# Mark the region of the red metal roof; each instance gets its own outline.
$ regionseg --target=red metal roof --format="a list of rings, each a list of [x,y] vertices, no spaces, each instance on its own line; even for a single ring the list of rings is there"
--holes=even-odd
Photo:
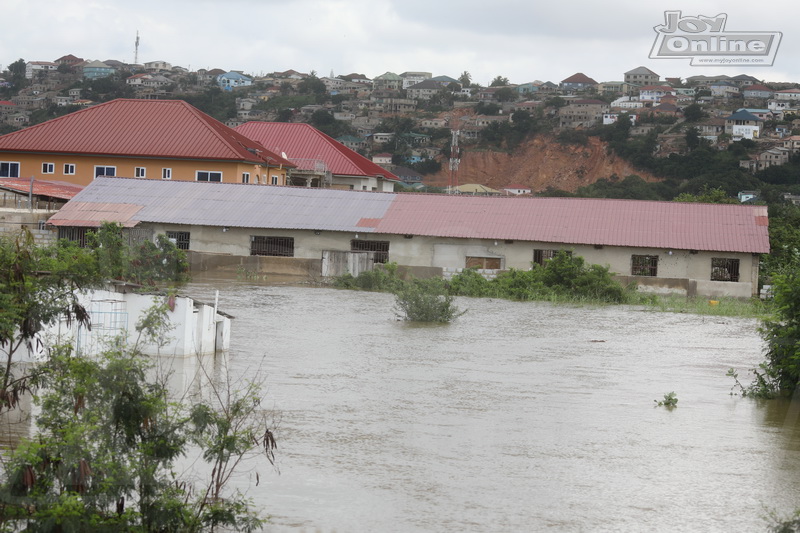
[[[58,181],[38,180],[33,180],[33,195],[68,200],[72,198],[83,189],[83,186]],[[11,190],[22,193],[27,193],[31,191],[31,182],[30,178],[0,178],[0,188]]]
[[[0,151],[36,152],[157,158],[193,159],[254,162],[293,167],[291,163],[181,100],[150,100],[118,99],[82,110],[21,130],[0,136]]]
[[[404,234],[466,238],[538,241],[543,242],[696,250],[766,253],[770,250],[765,206],[756,206],[597,199],[561,198],[477,197],[415,194],[396,195],[397,197],[376,229],[375,233]]]
[[[258,122],[252,121],[234,128],[237,132],[250,138],[277,153],[285,153],[287,158],[296,161],[300,159],[311,160],[323,160],[331,174],[342,176],[355,176],[382,177],[386,179],[400,181],[397,176],[354,151],[327,135],[307,124],[298,123]]]
[[[597,82],[596,81],[582,73],[579,72],[563,80],[562,79],[562,83],[574,83],[595,84],[596,86]]]
[[[112,220],[128,225],[144,222],[261,228],[282,228],[357,232],[362,233],[527,241],[547,243],[595,245],[661,249],[756,253],[769,253],[767,208],[763,206],[568,198],[506,197],[384,193],[270,186],[254,187],[247,185],[98,177],[49,220],[54,225],[98,225],[101,220]]]

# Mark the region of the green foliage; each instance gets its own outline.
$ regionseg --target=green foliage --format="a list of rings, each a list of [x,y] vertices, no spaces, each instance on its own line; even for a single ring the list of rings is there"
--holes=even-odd
[[[761,366],[764,372],[763,379],[772,386],[776,394],[792,394],[800,384],[800,254],[797,254],[788,267],[772,276],[772,290],[774,309],[774,316],[762,321],[760,332],[767,345],[765,364]]]
[[[692,103],[684,108],[683,113],[686,121],[691,122],[697,122],[706,116],[706,114],[700,105],[696,103]]]
[[[255,531],[264,523],[241,495],[225,490],[225,486],[247,454],[259,453],[272,462],[275,440],[259,413],[260,391],[251,385],[241,393],[214,391],[221,405],[193,397],[188,409],[170,402],[164,382],[149,380],[152,370],[149,360],[134,348],[121,346],[94,359],[75,357],[67,346],[55,350],[44,364],[41,377],[42,391],[35,399],[41,410],[37,420],[37,435],[20,446],[5,463],[5,476],[0,488],[0,529],[37,531],[210,531],[219,526],[245,531]],[[211,475],[198,482],[179,479],[175,473],[175,460],[189,452],[191,446],[199,446],[203,458],[211,467]]]
[[[677,396],[676,396],[675,392],[665,393],[662,401],[654,400],[656,406],[663,406],[671,409],[677,406],[678,400]]]
[[[597,265],[587,265],[582,257],[571,255],[561,250],[553,259],[547,261],[544,266],[533,264],[530,270],[511,269],[500,273],[494,280],[487,280],[474,270],[469,269],[453,277],[449,284],[451,294],[478,297],[488,296],[522,301],[563,299],[575,301],[588,301],[612,303],[626,303],[630,298],[630,291],[613,279],[608,267]]]
[[[236,116],[236,93],[232,91],[224,91],[218,87],[211,87],[201,93],[185,94],[180,96],[181,99],[216,119],[223,122],[229,118]]]
[[[338,277],[333,281],[334,286],[338,288],[364,290],[378,292],[393,292],[402,286],[403,282],[397,275],[397,263],[388,263],[381,266],[377,266],[371,270],[361,272],[358,276],[354,277],[350,273]]]
[[[494,78],[490,84],[490,87],[501,87],[509,85],[509,80],[507,77],[499,76],[499,75]]]
[[[589,133],[585,130],[571,129],[563,129],[556,137],[556,139],[559,143],[568,145],[571,144],[584,146],[588,144]]]
[[[454,297],[447,292],[447,288],[442,280],[438,278],[423,280],[415,279],[403,284],[395,292],[395,303],[398,317],[408,321],[446,323],[462,315],[466,312],[458,309],[454,304]]]
[[[678,202],[718,203],[721,204],[738,204],[739,200],[728,195],[721,187],[711,188],[707,185],[704,185],[698,194],[693,194],[686,192],[682,193],[675,197],[673,201]]]

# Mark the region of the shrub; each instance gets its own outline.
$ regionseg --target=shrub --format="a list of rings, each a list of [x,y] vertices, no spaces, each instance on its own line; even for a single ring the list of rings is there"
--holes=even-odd
[[[406,283],[395,292],[396,306],[399,317],[410,321],[446,323],[462,315],[466,311],[460,311],[453,303],[454,297],[446,292],[446,286],[440,278],[424,280],[413,280]]]

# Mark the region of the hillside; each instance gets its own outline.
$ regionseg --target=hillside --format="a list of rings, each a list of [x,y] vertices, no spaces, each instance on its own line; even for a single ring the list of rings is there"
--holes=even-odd
[[[553,137],[539,135],[519,147],[512,154],[490,151],[471,151],[467,147],[462,153],[458,176],[459,184],[476,183],[499,189],[510,184],[528,185],[535,193],[550,187],[575,192],[579,187],[591,184],[602,178],[607,178],[615,174],[621,178],[635,173],[647,181],[659,181],[647,172],[636,169],[626,161],[613,154],[607,153],[606,145],[596,137],[590,137],[587,145],[564,145],[555,141]],[[426,176],[425,183],[434,186],[447,186],[449,181],[448,161],[443,161],[442,171],[434,175]]]

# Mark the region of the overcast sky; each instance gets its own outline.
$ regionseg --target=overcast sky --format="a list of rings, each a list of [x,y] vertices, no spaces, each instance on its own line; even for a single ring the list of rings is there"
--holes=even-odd
[[[666,77],[686,77],[701,74],[748,74],[766,81],[800,81],[800,2],[789,0],[762,2],[752,0],[647,2],[643,1],[495,0],[223,0],[3,0],[3,21],[0,33],[0,65],[3,69],[16,59],[51,61],[69,53],[88,60],[133,62],[137,29],[140,37],[139,63],[161,60],[193,70],[215,68],[244,71],[252,76],[291,69],[307,73],[313,70],[320,76],[360,73],[372,78],[386,72],[424,71],[456,78],[464,71],[470,72],[474,82],[486,85],[498,74],[517,84],[537,80],[558,82],[579,71],[599,82],[621,80],[624,72],[643,65]],[[688,59],[648,59],[656,36],[654,26],[664,23],[664,10],[680,10],[686,16],[727,14],[726,31],[780,31],[784,34],[773,67],[691,67]]]

